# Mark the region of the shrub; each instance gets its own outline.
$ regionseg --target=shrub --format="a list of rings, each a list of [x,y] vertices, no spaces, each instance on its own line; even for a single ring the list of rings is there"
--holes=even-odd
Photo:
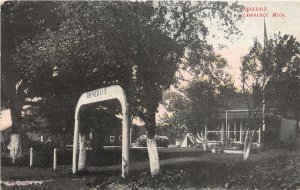
[[[168,147],[169,143],[169,141],[168,137],[164,136],[160,136],[156,135],[155,138],[157,147]],[[147,139],[146,135],[144,135],[140,136],[137,140],[137,142],[138,146],[145,147],[147,146]]]

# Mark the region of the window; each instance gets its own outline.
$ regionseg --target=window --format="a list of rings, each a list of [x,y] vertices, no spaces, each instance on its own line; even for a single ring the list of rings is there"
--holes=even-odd
[[[119,136],[119,141],[122,141],[122,135]]]
[[[115,136],[110,136],[110,142],[114,142],[115,140]]]

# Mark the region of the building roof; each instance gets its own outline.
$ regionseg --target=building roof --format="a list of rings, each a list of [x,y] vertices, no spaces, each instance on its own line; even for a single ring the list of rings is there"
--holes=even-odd
[[[247,119],[248,113],[249,112],[228,112],[227,114],[227,118],[230,119]],[[220,118],[222,119],[226,119],[226,113],[225,111],[220,113]]]
[[[237,95],[237,96],[229,98],[225,101],[226,106],[220,109],[220,117],[221,119],[225,119],[226,117],[226,110],[227,112],[227,118],[230,119],[247,119],[248,112],[246,111],[249,109],[248,107],[247,99],[242,95]],[[252,99],[250,99],[248,100],[250,105],[251,106],[253,102]]]
[[[226,101],[226,108],[223,110],[241,110],[248,109],[247,100],[245,97],[240,95],[241,96],[237,96],[232,98],[228,98]],[[251,106],[253,102],[252,99],[249,99],[249,102],[250,106]]]

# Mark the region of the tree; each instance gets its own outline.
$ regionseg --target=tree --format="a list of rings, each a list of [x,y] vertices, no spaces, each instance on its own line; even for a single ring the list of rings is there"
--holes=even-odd
[[[242,73],[243,91],[248,100],[251,98],[253,104],[248,103],[249,112],[248,114],[247,131],[250,136],[246,135],[245,146],[245,152],[244,159],[248,159],[250,152],[250,148],[253,136],[253,134],[249,134],[249,131],[258,129],[264,125],[264,114],[265,106],[268,101],[271,105],[276,100],[284,104],[284,102],[292,97],[293,101],[295,105],[289,105],[297,116],[299,112],[298,108],[294,109],[298,103],[297,96],[300,95],[296,93],[290,96],[284,98],[280,95],[282,99],[268,99],[268,97],[272,97],[271,92],[277,92],[282,93],[282,90],[286,90],[280,81],[289,80],[286,73],[291,72],[293,78],[296,79],[299,74],[299,70],[297,65],[299,62],[299,44],[293,36],[286,35],[282,36],[280,35],[275,35],[274,39],[266,40],[265,38],[265,45],[264,47],[255,39],[254,44],[250,49],[249,53],[243,57],[241,69]],[[294,85],[297,90],[297,84],[299,84],[299,80],[296,80]],[[294,87],[289,90],[287,94],[292,94]],[[264,137],[264,133],[262,133],[262,140]],[[280,106],[282,111],[283,106]]]
[[[278,108],[278,112],[288,117],[292,117],[297,121],[298,125],[297,129],[299,133],[300,123],[299,125],[300,117],[300,82],[300,45],[296,38],[290,35],[276,35],[270,43],[272,43],[274,47],[274,55],[276,62],[277,68],[274,68],[274,72],[273,77],[271,77],[267,87],[267,95],[272,100],[269,100],[271,104]]]
[[[225,30],[224,34],[228,36],[239,32],[235,26],[234,21],[240,19],[239,14],[242,7],[234,3],[230,4],[226,2],[180,2],[176,3],[170,2],[69,2],[63,3],[56,9],[61,24],[57,30],[48,30],[31,41],[24,42],[21,47],[18,60],[25,60],[24,72],[33,73],[38,71],[27,69],[32,65],[38,64],[45,68],[48,78],[37,91],[42,94],[47,105],[59,107],[57,103],[67,99],[73,105],[75,99],[84,91],[113,84],[121,84],[129,98],[130,114],[140,116],[146,122],[147,134],[150,144],[153,144],[153,151],[149,151],[149,157],[152,161],[151,153],[157,154],[154,138],[155,132],[155,113],[162,96],[162,92],[167,89],[175,80],[174,74],[184,59],[194,59],[188,63],[194,66],[203,64],[206,62],[197,62],[196,58],[200,56],[207,47],[206,38],[208,31],[203,20],[213,17],[220,20],[220,29]],[[151,166],[152,175],[158,173],[159,167]],[[74,109],[72,107],[62,106],[66,108],[63,112]],[[158,156],[154,156],[155,163],[159,163]]]
[[[220,107],[220,103],[217,98],[216,87],[206,82],[202,82],[196,81],[198,82],[193,82],[187,89],[187,97],[189,98],[191,105],[191,119],[188,123],[191,132],[195,133],[199,133],[203,130],[205,125],[209,125],[213,123],[216,119],[218,116],[218,107]]]
[[[70,107],[75,107],[74,103],[81,93],[85,91],[113,84],[119,84],[124,88],[129,99],[132,115],[139,111],[139,115],[144,118],[149,134],[154,140],[155,113],[161,91],[172,82],[172,77],[176,70],[176,63],[174,59],[180,51],[176,43],[170,38],[159,30],[149,26],[148,22],[155,12],[150,3],[115,2],[81,3],[65,3],[59,10],[63,18],[67,18],[60,26],[58,31],[47,31],[35,39],[35,42],[26,42],[22,44],[18,60],[25,60],[26,69],[29,65],[37,63],[49,68],[51,75],[49,82],[44,85],[38,90],[46,102],[44,109],[45,113],[49,115],[55,106],[62,103],[61,99],[71,100],[71,105],[60,106],[59,110],[65,112],[64,107],[70,110]],[[82,15],[82,10],[86,10],[86,14]],[[96,5],[91,10],[89,5]]]
[[[21,155],[20,142],[20,133],[22,130],[22,110],[23,106],[28,99],[27,98],[32,97],[32,93],[31,89],[35,85],[34,80],[38,80],[43,78],[43,75],[35,76],[37,75],[30,75],[23,71],[22,62],[16,61],[16,55],[18,52],[18,46],[26,40],[32,39],[34,36],[44,31],[48,28],[55,28],[57,25],[57,21],[54,14],[51,10],[56,6],[56,3],[42,2],[5,2],[1,7],[1,22],[2,26],[1,35],[1,63],[1,98],[2,108],[10,108],[12,121],[12,132],[14,137],[11,140],[11,149],[15,149],[17,156]],[[13,140],[17,140],[14,143]]]
[[[167,110],[171,113],[165,114],[163,121],[164,125],[169,125],[169,127],[174,127],[178,130],[182,132],[187,132],[192,133],[195,135],[204,131],[204,126],[206,125],[211,127],[215,126],[216,123],[219,116],[220,109],[226,107],[226,102],[228,98],[236,94],[235,89],[230,84],[217,86],[212,84],[207,81],[194,81],[184,90],[184,94],[180,94],[175,92],[170,92],[166,93],[163,103]]]
[[[257,70],[258,66],[256,60],[258,54],[262,55],[262,47],[257,40],[255,40],[253,48],[250,48],[250,52],[245,56],[243,58],[241,70],[242,90],[247,102],[248,111],[247,118],[246,126],[245,127],[246,131],[244,143],[244,160],[248,159],[250,155],[251,146],[254,133],[258,128],[261,121],[261,104],[262,98],[261,98],[258,90],[265,89],[266,76],[264,74],[266,70]]]

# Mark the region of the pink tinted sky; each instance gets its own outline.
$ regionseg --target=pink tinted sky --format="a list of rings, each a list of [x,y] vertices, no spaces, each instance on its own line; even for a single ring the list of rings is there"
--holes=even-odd
[[[240,87],[240,73],[239,69],[241,65],[241,57],[246,54],[249,49],[253,43],[254,38],[257,38],[262,44],[264,36],[263,23],[264,17],[257,18],[245,17],[243,22],[236,24],[243,33],[239,38],[235,37],[231,41],[222,39],[210,38],[211,42],[217,47],[217,44],[220,43],[228,46],[226,48],[219,50],[216,48],[217,52],[227,59],[229,66],[228,72],[232,75],[235,82],[235,87]],[[253,1],[244,1],[239,3],[243,4],[246,7],[266,7],[267,11],[263,11],[249,12],[247,13],[268,13],[268,17],[265,18],[267,30],[268,38],[272,37],[275,34],[281,33],[282,34],[290,34],[295,36],[299,42],[300,38],[300,1],[259,1],[261,2]],[[272,17],[274,12],[284,14],[284,17]],[[217,36],[221,36],[216,32],[210,32]]]
[[[256,38],[262,43],[264,38],[264,17],[258,17],[254,18],[252,17],[245,17],[242,22],[237,23],[237,27],[241,30],[242,34],[241,36],[234,36],[229,40],[222,37],[223,35],[217,29],[213,22],[207,22],[210,30],[210,37],[208,38],[209,42],[213,45],[216,52],[220,54],[227,60],[228,64],[227,71],[231,74],[234,81],[234,85],[239,89],[241,88],[240,75],[241,57],[246,54]],[[299,42],[300,38],[300,1],[253,1],[242,1],[238,3],[250,8],[256,7],[261,8],[266,7],[266,11],[250,11],[247,13],[267,13],[268,17],[265,18],[266,25],[268,38],[272,37],[280,32],[282,34],[290,34],[296,37]],[[157,120],[159,123],[160,117],[164,114],[168,112],[161,104],[158,109]],[[284,17],[272,17],[273,13],[278,13]],[[189,76],[190,75],[183,72],[183,75],[188,79],[192,78]],[[226,47],[222,49],[218,49],[219,44],[225,45]],[[242,13],[246,13],[245,11]],[[214,38],[211,36],[215,36]]]

